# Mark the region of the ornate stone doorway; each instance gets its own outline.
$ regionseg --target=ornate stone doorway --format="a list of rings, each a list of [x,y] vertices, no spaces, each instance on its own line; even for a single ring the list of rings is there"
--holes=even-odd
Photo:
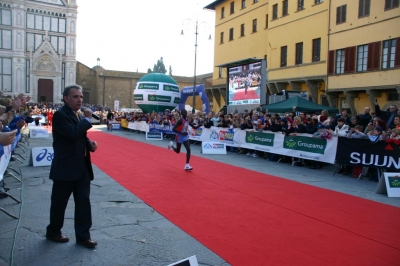
[[[53,80],[51,79],[39,79],[38,82],[38,102],[53,102]]]

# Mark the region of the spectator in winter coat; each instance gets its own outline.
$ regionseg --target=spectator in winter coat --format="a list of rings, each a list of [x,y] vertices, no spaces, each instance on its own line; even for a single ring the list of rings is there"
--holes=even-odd
[[[345,124],[345,119],[340,117],[340,118],[337,119],[337,125],[334,130],[330,130],[329,132],[333,135],[336,136],[340,136],[342,137],[347,136],[347,135],[349,131],[350,130],[348,125]]]
[[[361,125],[357,125],[352,129],[351,129],[347,136],[349,138],[367,138],[367,136],[361,131],[363,131],[363,127]]]

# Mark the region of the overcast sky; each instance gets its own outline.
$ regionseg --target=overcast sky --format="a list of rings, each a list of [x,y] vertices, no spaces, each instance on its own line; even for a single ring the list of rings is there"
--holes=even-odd
[[[101,66],[108,70],[147,72],[148,67],[152,69],[157,60],[162,57],[167,70],[172,67],[173,75],[182,76],[194,76],[195,30],[196,14],[198,14],[199,27],[198,32],[197,65],[197,75],[213,72],[215,11],[203,10],[203,7],[214,1],[208,0],[147,0],[143,1],[129,0],[77,0],[78,8],[77,37],[77,60],[90,67],[96,66],[99,57]],[[212,41],[207,39],[211,33]],[[182,28],[185,36],[180,35]]]

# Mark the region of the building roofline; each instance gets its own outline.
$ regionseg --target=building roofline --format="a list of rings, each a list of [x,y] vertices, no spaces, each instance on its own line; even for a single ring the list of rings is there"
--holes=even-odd
[[[218,65],[215,67],[224,67],[229,68],[244,65],[250,64],[258,62],[260,62],[265,59],[259,58],[245,58],[247,59],[243,59],[231,62]]]
[[[215,1],[204,7],[203,9],[215,10],[215,7],[222,3],[223,2],[227,1],[225,0],[219,0]]]

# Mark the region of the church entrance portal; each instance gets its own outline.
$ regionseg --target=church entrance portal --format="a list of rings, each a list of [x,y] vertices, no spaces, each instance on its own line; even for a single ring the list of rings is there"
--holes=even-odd
[[[38,84],[38,102],[53,102],[53,80],[49,79],[39,79]]]

